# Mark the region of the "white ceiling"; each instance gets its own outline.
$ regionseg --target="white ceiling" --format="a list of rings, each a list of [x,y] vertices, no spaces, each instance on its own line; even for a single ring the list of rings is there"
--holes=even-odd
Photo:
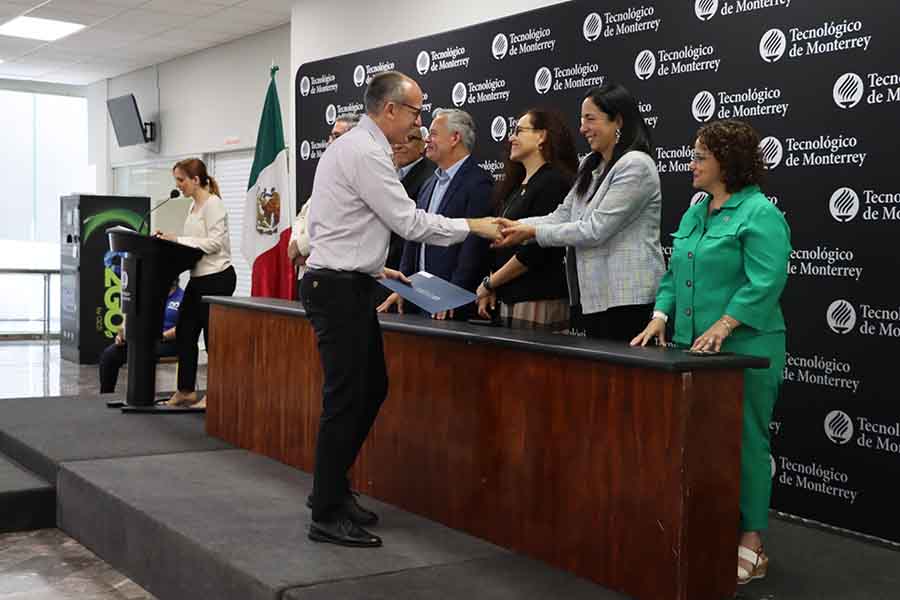
[[[22,15],[81,23],[87,28],[54,42],[43,42],[0,35],[0,78],[29,80],[80,85],[85,85],[217,45],[290,22],[292,0],[0,0],[0,24]]]

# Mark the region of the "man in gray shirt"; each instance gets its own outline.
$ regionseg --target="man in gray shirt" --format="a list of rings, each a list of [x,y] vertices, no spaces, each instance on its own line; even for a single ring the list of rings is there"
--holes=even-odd
[[[382,545],[381,539],[362,528],[376,524],[378,516],[360,506],[351,492],[347,476],[387,394],[387,376],[380,327],[375,311],[374,296],[377,276],[406,280],[399,272],[384,268],[391,230],[406,239],[436,245],[449,245],[462,242],[470,232],[488,239],[499,239],[499,231],[492,218],[452,219],[418,210],[407,196],[393,164],[391,144],[403,141],[413,126],[421,126],[422,91],[414,80],[398,72],[385,72],[372,78],[364,96],[365,113],[358,126],[331,144],[321,158],[314,179],[308,225],[311,247],[306,273],[301,282],[301,298],[316,334],[324,376],[322,413],[317,444],[309,539],[349,546],[374,547]]]

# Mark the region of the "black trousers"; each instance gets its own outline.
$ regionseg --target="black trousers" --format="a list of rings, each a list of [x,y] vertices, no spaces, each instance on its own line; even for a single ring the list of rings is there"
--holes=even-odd
[[[587,314],[581,313],[580,306],[572,308],[572,325],[573,329],[584,331],[587,337],[629,342],[644,329],[652,316],[653,304],[642,304],[640,305],[628,305],[612,307],[605,311]]]
[[[374,294],[378,283],[369,275],[316,269],[307,271],[301,281],[301,299],[316,334],[323,371],[323,407],[317,440],[312,509],[312,520],[328,521],[333,519],[350,490],[347,475],[368,435],[387,393],[388,383],[381,330],[375,311]]]
[[[99,362],[100,393],[114,393],[119,373],[122,366],[127,363],[127,344],[116,345],[112,344],[105,349],[101,354]],[[172,341],[157,341],[156,352],[157,356],[175,356],[177,352],[176,342]]]
[[[188,392],[195,390],[199,351],[197,347],[199,336],[202,330],[206,348],[209,349],[208,327],[209,323],[209,304],[202,302],[202,296],[209,295],[232,296],[236,287],[236,274],[232,266],[220,272],[200,277],[191,277],[185,290],[180,308],[176,332],[176,340],[178,351],[178,380],[177,387],[179,391]]]

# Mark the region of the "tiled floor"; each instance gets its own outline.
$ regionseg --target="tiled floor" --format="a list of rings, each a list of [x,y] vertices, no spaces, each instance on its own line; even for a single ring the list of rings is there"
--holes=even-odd
[[[49,343],[16,341],[12,342],[0,341],[0,398],[11,398],[95,394],[99,392],[98,369],[96,365],[79,365],[61,359],[59,343],[55,341]],[[156,387],[158,392],[175,390],[175,363],[162,363],[157,366]],[[205,353],[201,351],[197,385],[198,389],[206,389]],[[125,391],[127,387],[127,368],[122,368],[119,377],[117,391]]]
[[[85,548],[59,530],[41,530],[32,532],[0,535],[0,600],[153,600],[153,596],[116,571]],[[60,359],[59,342],[0,342],[0,399],[11,398],[96,394],[99,390],[97,367],[93,365],[77,365]],[[157,366],[157,391],[172,391],[175,387],[175,364],[168,363]],[[201,365],[198,371],[197,389],[206,389],[205,354],[201,352]],[[122,369],[116,391],[125,391],[127,387],[127,369]]]
[[[0,600],[152,600],[156,598],[117,572],[85,548],[58,530],[49,529],[23,533],[0,535]]]

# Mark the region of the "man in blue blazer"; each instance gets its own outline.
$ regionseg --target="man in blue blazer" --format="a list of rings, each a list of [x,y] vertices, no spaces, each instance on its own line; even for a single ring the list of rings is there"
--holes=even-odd
[[[422,187],[417,198],[417,208],[448,217],[485,217],[491,214],[490,200],[494,181],[488,172],[479,167],[471,155],[476,139],[474,119],[467,113],[456,109],[438,109],[434,111],[426,148],[426,157],[435,163],[438,168]],[[461,244],[443,247],[405,241],[399,270],[408,275],[424,270],[473,292],[489,268],[489,242],[474,236],[470,236]],[[404,311],[403,302],[399,295],[393,294],[377,308],[384,313],[396,304],[399,313]],[[440,320],[455,315],[440,313],[432,316]],[[456,310],[458,317],[468,316],[466,310]]]

